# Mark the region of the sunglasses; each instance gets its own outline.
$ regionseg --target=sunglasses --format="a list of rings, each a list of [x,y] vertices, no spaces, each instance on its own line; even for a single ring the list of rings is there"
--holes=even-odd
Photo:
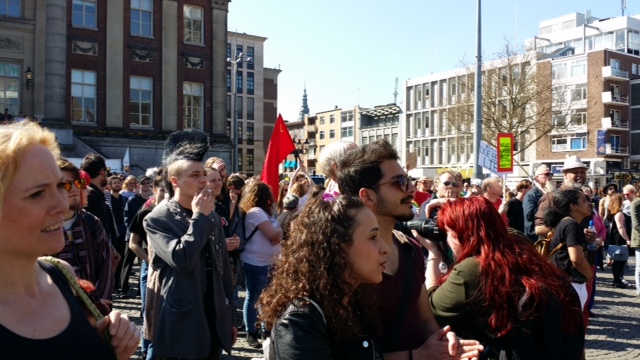
[[[84,179],[76,179],[74,180],[69,180],[63,181],[63,184],[66,191],[71,191],[73,185],[75,185],[75,187],[79,189],[83,189],[87,186]]]
[[[412,179],[406,175],[403,175],[397,178],[372,186],[372,188],[379,187],[387,184],[396,183],[401,191],[403,192],[407,192]]]
[[[443,185],[447,186],[458,187],[460,186],[460,184],[456,182],[446,181],[445,182],[444,180]]]

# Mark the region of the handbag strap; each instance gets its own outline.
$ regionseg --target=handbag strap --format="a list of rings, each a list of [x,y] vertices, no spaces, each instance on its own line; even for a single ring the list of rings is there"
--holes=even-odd
[[[70,286],[75,292],[82,302],[90,312],[93,317],[97,320],[101,320],[104,316],[97,308],[85,292],[80,286],[76,280],[76,279],[60,261],[59,259],[54,257],[48,256],[38,257],[38,260],[48,263],[56,267],[64,276],[68,282]],[[107,341],[110,341],[111,337],[107,328],[105,331],[105,336],[107,336]]]

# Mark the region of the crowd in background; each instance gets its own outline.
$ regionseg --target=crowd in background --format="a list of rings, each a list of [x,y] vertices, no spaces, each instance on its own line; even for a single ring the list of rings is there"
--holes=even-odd
[[[92,285],[83,290],[107,318],[90,317],[87,324],[64,310],[58,319],[46,316],[36,322],[45,329],[33,340],[16,318],[0,311],[0,339],[16,340],[16,344],[34,344],[68,330],[51,324],[70,318],[81,327],[109,328],[111,346],[101,347],[105,357],[128,357],[142,337],[141,350],[145,359],[217,359],[230,351],[241,331],[250,346],[263,349],[267,359],[306,359],[313,354],[322,359],[505,358],[584,358],[584,338],[594,301],[596,271],[611,268],[615,287],[626,288],[631,284],[622,276],[631,248],[640,249],[640,210],[636,187],[611,183],[596,191],[587,186],[586,165],[575,155],[564,162],[562,183],[555,187],[549,167],[540,165],[530,179],[520,180],[513,191],[505,189],[499,177],[465,181],[460,173],[450,169],[433,178],[412,179],[398,162],[398,154],[385,139],[361,146],[345,141],[332,143],[321,151],[317,168],[325,175],[326,183],[317,185],[302,166],[272,189],[258,178],[229,173],[223,158],[204,158],[209,148],[207,135],[198,131],[179,131],[169,136],[161,164],[138,177],[110,174],[103,156],[88,153],[79,168],[60,156],[52,133],[25,121],[0,128],[0,150],[5,158],[0,186],[0,222],[21,238],[34,237],[32,249],[25,250],[5,233],[0,241],[6,263],[31,267],[30,276],[54,279],[55,286],[39,289],[56,300],[49,308],[73,302],[56,270],[51,269],[37,256],[49,255],[64,261],[63,268]],[[144,324],[142,334],[124,317],[110,309],[112,297],[137,297],[128,286],[135,259],[140,259],[139,293]],[[14,225],[13,211],[30,205],[34,223]],[[23,296],[0,290],[0,304],[14,305]],[[68,344],[64,337],[37,351],[57,351]],[[540,253],[535,246],[543,241],[554,251],[549,255]],[[49,235],[57,246],[44,247],[38,240]],[[35,278],[21,275],[22,282],[33,284]],[[3,276],[0,282],[10,288],[11,279]],[[246,290],[244,301],[239,301],[239,289]],[[40,229],[35,238],[28,228]],[[98,331],[89,343],[100,340]]]

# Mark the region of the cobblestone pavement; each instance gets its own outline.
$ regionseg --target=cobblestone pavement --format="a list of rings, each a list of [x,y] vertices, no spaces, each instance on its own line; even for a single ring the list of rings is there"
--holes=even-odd
[[[586,338],[586,359],[596,359],[600,360],[613,359],[640,359],[640,297],[636,296],[635,280],[633,272],[635,268],[635,258],[631,257],[625,272],[625,278],[631,286],[627,289],[619,289],[612,287],[612,277],[611,270],[607,267],[603,272],[598,269],[597,280],[596,300],[593,310],[597,317],[591,318]],[[140,297],[133,296],[128,299],[115,299],[114,304],[115,308],[121,310],[138,325],[142,325],[139,315]],[[241,332],[238,341],[233,349],[233,356],[224,356],[224,359],[243,359],[262,358],[262,350],[250,348],[244,339],[245,333]],[[134,295],[138,287],[137,266],[130,280],[132,284],[130,294]],[[132,359],[141,359],[138,351]]]

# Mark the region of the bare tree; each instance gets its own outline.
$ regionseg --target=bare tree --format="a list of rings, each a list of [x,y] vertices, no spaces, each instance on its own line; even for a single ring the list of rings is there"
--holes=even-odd
[[[525,53],[512,46],[507,42],[503,51],[495,55],[497,59],[483,65],[482,84],[482,100],[483,140],[490,144],[494,144],[498,133],[513,133],[516,141],[515,155],[522,153],[536,142],[554,130],[564,130],[572,121],[565,116],[569,113],[571,99],[566,94],[566,86],[553,83],[550,68],[546,71],[539,71],[538,62],[545,54],[531,52]],[[447,111],[447,122],[461,135],[467,136],[474,133],[475,66],[464,66],[464,73],[458,77],[459,94],[465,94]]]

